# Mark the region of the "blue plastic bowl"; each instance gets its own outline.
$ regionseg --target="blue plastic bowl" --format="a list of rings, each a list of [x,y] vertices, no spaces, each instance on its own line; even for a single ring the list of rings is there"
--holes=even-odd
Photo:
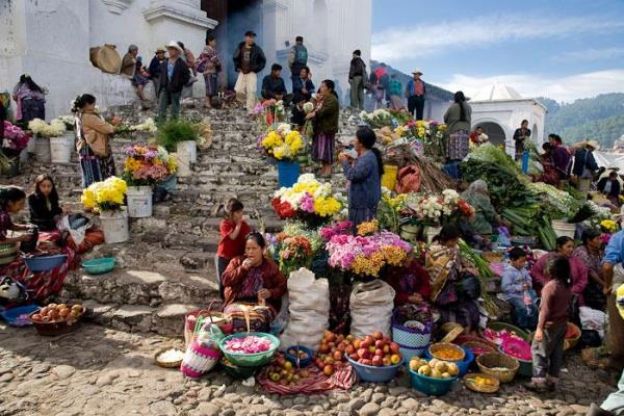
[[[312,363],[314,352],[310,349],[304,346],[300,345],[296,345],[287,348],[285,352],[285,356],[287,360],[291,362],[295,367],[299,366],[299,368],[303,368],[308,366]],[[290,353],[291,350],[295,350],[297,349],[304,352],[308,354],[308,359],[298,361],[296,355]]]
[[[39,305],[32,304],[14,307],[0,312],[0,316],[11,326],[20,327],[32,325],[32,322],[29,316],[40,309]]]
[[[422,356],[426,351],[428,347],[416,348],[412,348],[404,346],[400,345],[399,343],[399,348],[401,355],[403,358],[405,365],[408,365],[412,358]]]
[[[99,258],[88,260],[83,261],[82,264],[83,269],[89,274],[93,275],[97,275],[107,273],[113,270],[116,264],[116,259],[113,257],[102,257],[104,258]]]
[[[461,361],[447,361],[450,362],[454,362],[458,367],[460,371],[459,377],[463,377],[466,373],[467,374],[470,366],[475,358],[474,354],[470,348],[465,347],[461,347],[465,352],[465,358]],[[424,353],[424,357],[428,360],[432,358],[427,348]]]
[[[395,365],[391,366],[384,366],[380,367],[364,365],[357,362],[346,356],[347,360],[353,367],[358,377],[361,381],[368,382],[384,383],[393,379],[396,375],[398,370],[402,365],[403,361],[402,361]]]
[[[458,377],[446,379],[438,379],[425,376],[409,369],[411,385],[413,388],[425,394],[433,396],[440,396],[449,392],[453,386]]]
[[[62,254],[60,255],[47,255],[32,257],[24,257],[25,263],[29,270],[33,273],[42,272],[46,272],[51,270],[62,265],[67,259],[67,255]]]

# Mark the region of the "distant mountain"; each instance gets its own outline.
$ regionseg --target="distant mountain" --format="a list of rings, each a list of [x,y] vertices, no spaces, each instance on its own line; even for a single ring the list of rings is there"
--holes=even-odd
[[[566,142],[571,143],[586,139],[594,139],[600,142],[603,148],[611,148],[615,142],[624,134],[624,93],[610,93],[587,99],[581,99],[569,104],[561,104],[549,98],[538,98],[548,109],[545,122],[545,132],[550,133],[558,133]]]

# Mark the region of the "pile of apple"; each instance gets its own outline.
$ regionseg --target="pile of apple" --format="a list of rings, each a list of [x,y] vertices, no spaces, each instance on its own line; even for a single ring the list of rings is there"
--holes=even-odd
[[[372,334],[366,336],[362,339],[355,339],[352,344],[353,348],[347,351],[350,359],[364,365],[375,366],[379,367],[384,366],[391,366],[399,364],[402,359],[399,346],[397,343],[391,341],[389,337],[385,337],[381,332],[377,331]]]
[[[60,322],[71,319],[78,319],[84,310],[83,305],[77,304],[70,306],[63,304],[56,304],[52,303],[50,304],[31,316],[32,321],[39,323],[45,323]]]
[[[282,385],[296,385],[302,380],[307,379],[310,375],[309,370],[296,368],[291,362],[287,360],[283,354],[279,353],[268,368],[268,373],[269,379]]]
[[[411,370],[421,375],[437,379],[449,379],[458,376],[460,371],[456,363],[443,361],[436,359],[432,359],[429,361],[416,357],[410,361],[409,365]]]
[[[355,351],[353,344],[355,337],[350,335],[346,336],[340,334],[336,334],[330,331],[326,330],[320,343],[319,348],[314,360],[314,364],[328,377],[332,375],[338,367],[344,365],[345,361],[345,353],[349,354],[351,352]]]

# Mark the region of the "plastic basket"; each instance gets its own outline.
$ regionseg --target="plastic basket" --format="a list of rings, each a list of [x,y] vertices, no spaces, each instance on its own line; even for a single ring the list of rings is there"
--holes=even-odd
[[[465,357],[465,350],[461,347],[457,345],[449,343],[437,343],[429,346],[428,351],[429,355],[433,358],[435,358],[439,360],[443,360],[449,362],[454,362],[463,361]],[[439,355],[439,351],[443,349],[447,349],[454,350],[458,354],[458,359],[454,360],[445,358]]]
[[[303,368],[308,366],[312,363],[314,352],[310,349],[304,346],[300,345],[296,345],[287,348],[285,352],[285,357],[297,368]],[[307,359],[300,359],[294,354],[289,353],[293,350],[298,350],[307,353],[308,357]]]
[[[101,258],[82,261],[82,266],[86,273],[93,275],[98,275],[108,273],[113,270],[116,264],[116,259],[113,257],[105,257]]]
[[[396,375],[398,370],[402,365],[402,361],[395,365],[378,367],[374,366],[364,365],[353,360],[347,356],[347,361],[351,364],[360,380],[366,382],[384,383],[393,379]]]
[[[412,358],[416,357],[420,357],[426,352],[427,348],[427,346],[420,348],[412,348],[403,346],[399,344],[400,353],[403,358],[404,361],[407,365],[411,360]]]
[[[452,388],[458,377],[455,377],[447,379],[438,379],[429,377],[419,374],[409,368],[411,387],[425,394],[433,396],[441,396],[449,392]]]
[[[468,373],[470,366],[475,360],[475,356],[471,349],[466,347],[460,347],[464,350],[465,354],[463,359],[459,361],[453,361],[443,360],[447,362],[452,362],[456,364],[460,371],[459,376],[463,376]],[[424,354],[425,359],[429,360],[434,357],[432,357],[427,349]]]
[[[278,177],[278,182],[280,187],[291,187],[297,182],[300,172],[300,166],[298,162],[277,161]]]
[[[430,344],[431,336],[431,331],[430,326],[422,330],[408,328],[402,325],[393,322],[392,329],[392,340],[400,345],[410,348],[421,348],[426,347]]]
[[[63,254],[57,255],[48,255],[32,257],[24,257],[25,264],[32,273],[42,272],[46,272],[54,269],[62,265],[67,259],[67,255]]]
[[[229,362],[236,366],[249,367],[258,367],[268,363],[276,352],[280,344],[279,339],[272,335],[267,333],[255,332],[251,332],[247,333],[237,333],[224,338],[219,343],[219,347]],[[271,348],[267,351],[259,353],[251,354],[229,352],[225,347],[226,342],[232,339],[244,337],[246,336],[253,336],[267,338],[272,342]]]

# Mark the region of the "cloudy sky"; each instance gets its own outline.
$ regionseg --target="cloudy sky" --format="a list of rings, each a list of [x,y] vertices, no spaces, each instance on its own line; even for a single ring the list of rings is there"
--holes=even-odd
[[[373,0],[373,25],[372,58],[389,64],[408,73],[417,68],[422,70],[427,81],[451,90],[463,89],[469,96],[492,82],[509,84],[525,96],[545,96],[566,102],[607,92],[624,92],[624,0],[532,0],[514,1],[492,0],[438,0],[434,1],[414,0]]]

